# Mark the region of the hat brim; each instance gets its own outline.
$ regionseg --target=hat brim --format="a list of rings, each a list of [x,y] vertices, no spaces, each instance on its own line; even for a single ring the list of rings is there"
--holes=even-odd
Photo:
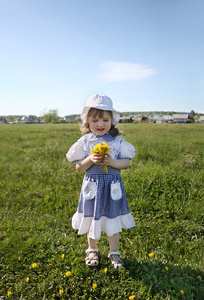
[[[114,126],[119,122],[120,118],[120,113],[116,111],[116,110],[112,108],[111,110],[107,110],[107,108],[106,107],[102,107],[98,108],[98,106],[96,109],[111,111],[112,113],[112,125],[114,125]],[[86,123],[86,119],[89,111],[91,107],[88,107],[86,106],[83,111],[80,117],[81,117],[82,123],[84,124]]]

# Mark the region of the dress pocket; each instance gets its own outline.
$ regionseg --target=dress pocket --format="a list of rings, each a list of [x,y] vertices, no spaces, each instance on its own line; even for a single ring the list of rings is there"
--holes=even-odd
[[[83,196],[85,200],[92,200],[96,195],[96,182],[92,181],[85,181],[84,185],[83,186]]]
[[[112,183],[111,186],[111,196],[112,200],[116,201],[121,199],[122,197],[122,192],[120,182],[115,182],[117,183]]]

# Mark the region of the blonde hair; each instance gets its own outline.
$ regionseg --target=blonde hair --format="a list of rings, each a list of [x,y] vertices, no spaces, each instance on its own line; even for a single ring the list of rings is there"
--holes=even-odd
[[[91,132],[89,125],[89,122],[88,124],[87,120],[91,115],[94,118],[98,117],[99,118],[103,118],[105,112],[109,114],[112,120],[112,111],[96,109],[97,108],[90,108],[87,115],[86,122],[87,123],[82,124],[81,128],[81,132],[83,135],[87,134]],[[113,137],[119,135],[119,130],[113,125],[112,125],[109,132]]]

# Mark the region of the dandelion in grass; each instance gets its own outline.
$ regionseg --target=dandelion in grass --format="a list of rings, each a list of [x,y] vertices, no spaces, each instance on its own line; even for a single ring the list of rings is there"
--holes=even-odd
[[[37,263],[33,263],[32,266],[32,268],[37,268],[38,264],[37,266]]]
[[[61,288],[59,291],[60,296],[61,294],[62,296],[64,292]]]
[[[135,295],[133,295],[129,297],[130,300],[134,300],[135,299]]]
[[[27,284],[29,281],[29,277],[27,277],[26,280]]]
[[[67,277],[71,276],[71,272],[69,271],[67,271],[66,274]]]
[[[149,256],[150,258],[154,257],[154,253],[152,252],[153,253],[149,253]]]
[[[104,273],[107,273],[107,268],[104,268]]]
[[[91,149],[91,154],[95,154],[95,153],[100,155],[103,156],[107,155],[108,153],[111,149],[106,142],[101,143],[103,144],[99,144],[95,145],[94,149],[92,151]],[[106,165],[102,165],[101,167],[103,171],[103,172],[108,173],[108,170]]]
[[[182,291],[181,289],[180,292],[183,296],[184,292],[183,289]]]
[[[61,258],[64,259],[65,255],[63,254],[62,253]]]
[[[92,289],[96,289],[97,288],[97,284],[93,283],[92,287],[94,288]]]
[[[167,271],[170,269],[166,266],[165,269]]]
[[[8,291],[7,294],[9,298],[12,294],[11,291]]]

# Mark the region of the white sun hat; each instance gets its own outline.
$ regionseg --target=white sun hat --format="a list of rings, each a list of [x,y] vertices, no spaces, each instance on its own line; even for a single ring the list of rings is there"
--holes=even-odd
[[[120,113],[116,111],[113,107],[113,105],[112,101],[108,96],[104,95],[95,94],[88,98],[87,102],[81,115],[81,119],[84,125],[86,122],[87,115],[90,109],[91,108],[95,108],[97,109],[111,111],[112,113],[112,124],[115,125],[119,122],[120,117]]]

